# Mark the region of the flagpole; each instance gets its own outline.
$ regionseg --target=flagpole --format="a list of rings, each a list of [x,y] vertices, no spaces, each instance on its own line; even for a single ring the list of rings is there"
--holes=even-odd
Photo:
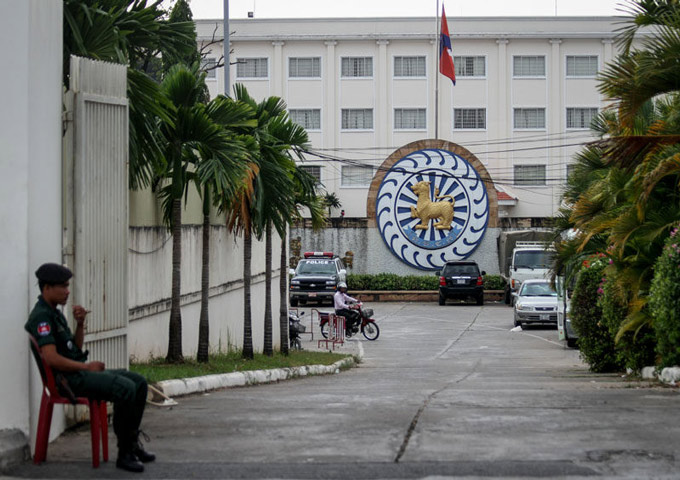
[[[436,57],[437,59],[436,63],[435,80],[435,139],[439,138],[438,132],[439,116],[439,76],[440,64],[439,66],[441,51],[440,53],[441,45],[441,36],[439,24],[439,0],[436,0],[436,45],[437,53]]]

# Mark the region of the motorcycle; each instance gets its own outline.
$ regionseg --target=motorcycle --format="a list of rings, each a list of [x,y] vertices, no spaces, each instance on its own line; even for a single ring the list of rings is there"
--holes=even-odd
[[[373,309],[363,308],[363,304],[360,302],[354,305],[360,316],[359,321],[351,330],[347,329],[345,333],[346,337],[350,337],[360,331],[367,340],[374,341],[379,337],[380,331],[379,327],[373,318]],[[329,329],[329,317],[332,312],[320,312],[320,322],[319,324],[322,336],[328,339]]]
[[[293,312],[294,311],[289,311],[289,337],[290,349],[295,350],[302,350],[302,345],[300,337],[300,334],[306,332],[306,328],[301,322],[301,318],[304,314],[304,312],[300,312],[299,315]]]

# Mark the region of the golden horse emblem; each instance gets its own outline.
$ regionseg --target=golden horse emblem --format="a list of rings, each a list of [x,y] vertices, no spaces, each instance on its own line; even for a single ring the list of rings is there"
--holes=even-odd
[[[439,196],[439,189],[435,188],[435,200],[449,198],[450,202],[446,200],[442,201],[432,201],[430,198],[430,181],[421,181],[409,187],[417,196],[417,203],[415,207],[411,205],[411,218],[420,218],[420,223],[415,226],[413,230],[428,230],[429,220],[440,219],[432,225],[436,230],[452,230],[451,224],[453,220],[455,199],[450,195]]]

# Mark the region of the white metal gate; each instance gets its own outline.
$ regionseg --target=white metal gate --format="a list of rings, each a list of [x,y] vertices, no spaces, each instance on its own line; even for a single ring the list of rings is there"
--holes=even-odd
[[[128,214],[128,114],[126,66],[71,56],[70,75],[70,89],[65,96],[67,130],[64,140],[64,240],[64,259],[74,271],[71,290],[73,303],[82,305],[91,311],[87,318],[85,348],[90,349],[90,358],[105,362],[107,368],[128,368],[127,334],[128,318],[127,280]]]

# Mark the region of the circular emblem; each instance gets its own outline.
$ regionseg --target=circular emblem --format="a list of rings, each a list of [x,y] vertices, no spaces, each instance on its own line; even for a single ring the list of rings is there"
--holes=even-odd
[[[426,149],[413,152],[397,161],[385,175],[376,197],[376,219],[382,238],[395,255],[410,266],[425,270],[438,270],[448,261],[462,260],[472,254],[482,240],[487,226],[489,214],[489,203],[484,183],[475,169],[464,158],[449,151],[440,149]]]
[[[73,343],[70,339],[67,343],[67,347],[69,350],[73,350],[74,343],[73,345]]]

